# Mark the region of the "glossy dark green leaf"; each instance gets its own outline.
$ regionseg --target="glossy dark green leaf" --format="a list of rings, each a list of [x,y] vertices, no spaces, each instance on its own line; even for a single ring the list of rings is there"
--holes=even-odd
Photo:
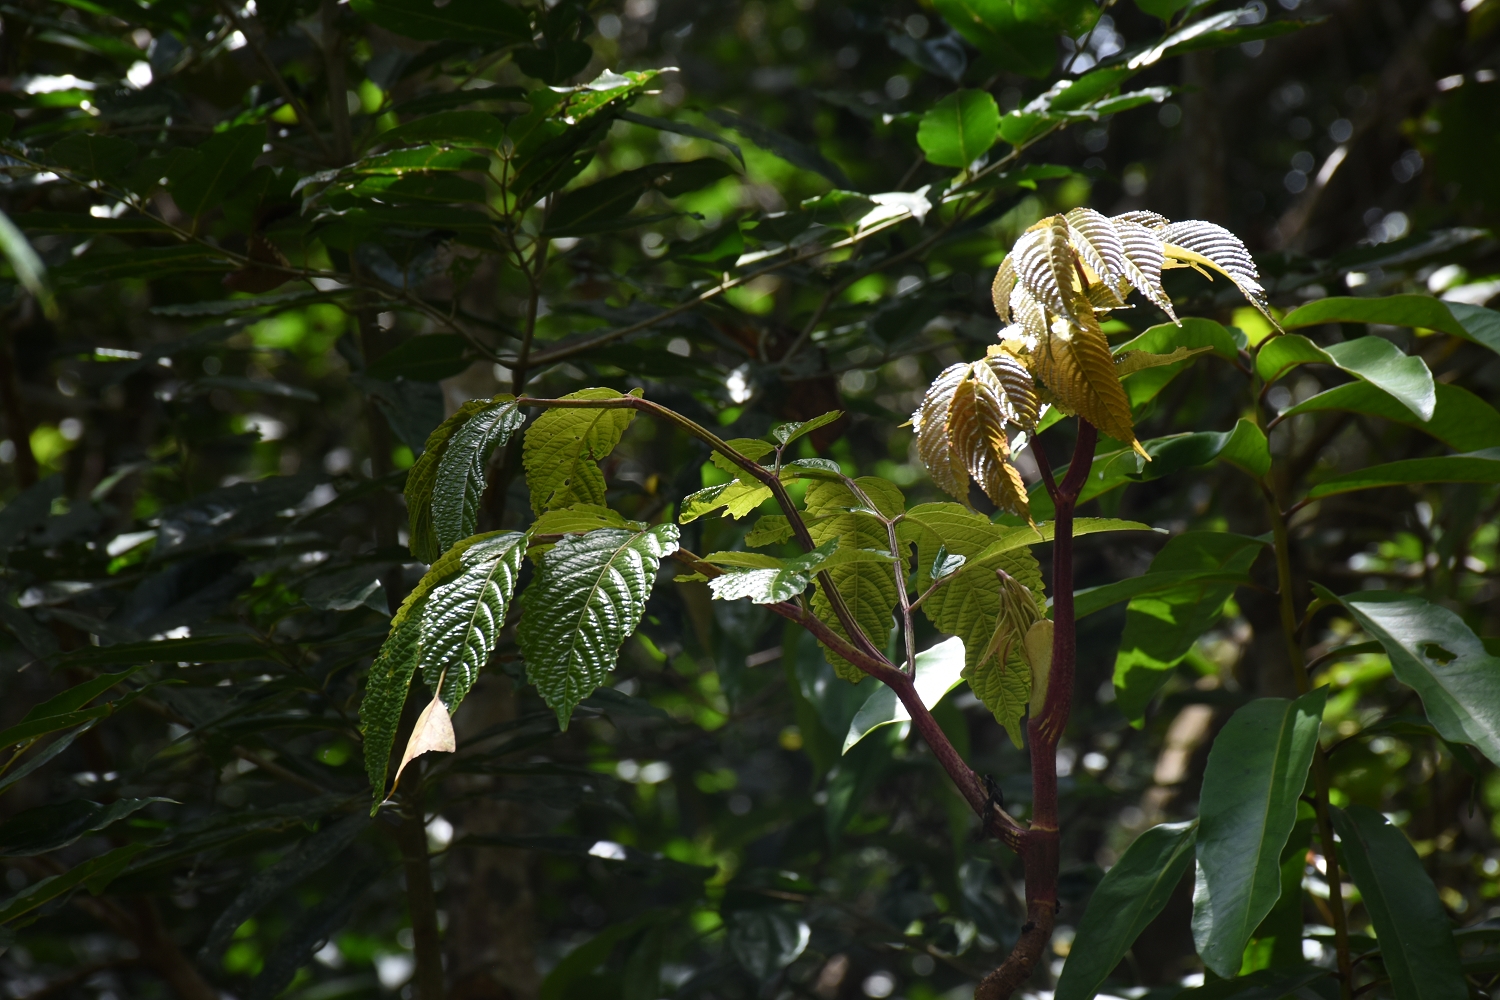
[[[1265,433],[1250,419],[1241,417],[1216,458],[1237,468],[1256,479],[1261,479],[1269,473],[1271,466],[1269,443]],[[1402,412],[1409,413],[1405,408],[1401,406]]]
[[[483,185],[451,173],[409,174],[397,176],[381,175],[368,177],[349,191],[356,197],[375,199],[387,203],[413,202],[460,203],[484,203],[488,197]]]
[[[993,96],[983,90],[960,90],[943,98],[924,114],[918,127],[917,140],[930,163],[964,170],[992,147],[999,135],[1000,112]]]
[[[550,236],[572,236],[583,235],[614,227],[647,190],[656,190],[669,197],[696,190],[734,173],[732,168],[721,160],[705,158],[680,163],[664,162],[623,172],[587,186],[566,192],[559,197],[547,220],[546,234]]]
[[[447,144],[497,149],[505,137],[505,125],[502,120],[487,112],[454,110],[428,115],[382,133],[380,138],[383,143],[428,144]],[[504,3],[497,0],[495,5],[503,7]],[[428,7],[426,0],[418,0]]]
[[[177,206],[185,214],[194,218],[215,207],[227,197],[252,169],[254,162],[262,153],[266,132],[264,124],[241,125],[221,132],[190,150],[181,150],[181,155],[172,163],[168,173],[168,187]]]
[[[1391,988],[1397,1000],[1465,1000],[1469,995],[1448,915],[1427,872],[1407,837],[1380,813],[1357,804],[1345,810],[1331,810],[1343,857],[1371,920],[1380,945],[1380,959],[1391,979]]]
[[[1105,875],[1089,900],[1055,990],[1056,1000],[1091,1000],[1146,926],[1157,917],[1192,861],[1197,822],[1156,825],[1141,834]]]
[[[361,160],[352,169],[358,174],[397,175],[415,172],[454,171],[485,171],[491,163],[487,157],[466,149],[456,149],[435,145],[390,150]]]
[[[1432,483],[1500,483],[1500,447],[1492,447],[1464,454],[1405,460],[1382,464],[1325,479],[1311,488],[1307,495],[1309,500],[1362,490],[1389,486]]]
[[[478,528],[478,512],[487,484],[486,470],[496,449],[504,446],[524,421],[526,415],[511,402],[503,402],[477,412],[454,431],[439,459],[431,504],[433,524],[440,551],[447,551],[461,539],[474,535]]]
[[[99,831],[151,804],[171,800],[153,797],[140,799],[126,798],[103,804],[80,799],[43,805],[17,814],[0,825],[0,855],[18,857],[35,856],[68,846],[87,834]]]
[[[128,844],[91,859],[63,873],[44,878],[24,888],[0,904],[0,924],[8,922],[85,883],[96,895],[135,857],[147,849],[146,844]]]
[[[1136,727],[1142,724],[1147,706],[1175,667],[1187,656],[1197,639],[1217,623],[1225,605],[1236,589],[1233,583],[1199,581],[1159,590],[1132,599],[1127,610],[1125,627],[1115,662],[1113,679],[1119,709]],[[1191,531],[1172,538],[1155,557],[1148,573],[1138,579],[1146,583],[1159,573],[1198,573],[1247,578],[1251,567],[1265,547],[1261,540],[1223,532]]]
[[[964,643],[957,637],[952,637],[930,647],[917,655],[914,687],[924,706],[931,710],[954,688],[961,683],[966,660]],[[841,750],[846,754],[870,733],[883,726],[910,721],[910,714],[891,688],[881,685],[865,701],[851,722]]]
[[[1296,821],[1298,803],[1316,747],[1327,689],[1319,688],[1294,701],[1269,697],[1253,701],[1239,709],[1214,739],[1200,793],[1196,883],[1194,894],[1193,933],[1200,958],[1216,973],[1228,979],[1240,971],[1244,949],[1254,931],[1278,900],[1281,888],[1280,855]]]
[[[97,284],[115,280],[164,278],[186,272],[215,272],[232,270],[238,266],[209,248],[193,245],[151,248],[126,252],[86,253],[53,269],[52,273],[59,283],[80,284]]]
[[[744,169],[746,164],[740,146],[719,134],[686,122],[658,118],[627,111],[620,113],[619,118],[637,125],[700,139],[715,143],[730,151]]]
[[[1460,303],[1449,303],[1431,296],[1414,294],[1400,294],[1383,297],[1329,297],[1308,303],[1294,310],[1283,319],[1282,324],[1286,329],[1342,322],[1371,323],[1437,330],[1478,343],[1500,353],[1500,313],[1482,307]]]
[[[1436,405],[1431,420],[1423,421],[1397,399],[1372,384],[1360,381],[1346,384],[1327,390],[1283,411],[1282,419],[1305,413],[1339,411],[1367,414],[1410,426],[1429,434],[1458,451],[1465,452],[1500,446],[1500,412],[1479,397],[1460,387],[1439,382],[1435,386]]]
[[[1482,640],[1453,611],[1415,596],[1378,591],[1369,591],[1345,596],[1340,599],[1362,629],[1385,647],[1397,679],[1420,694],[1427,717],[1446,740],[1474,745],[1492,761],[1500,762],[1500,658],[1487,651]]]
[[[1290,334],[1271,339],[1262,346],[1256,358],[1256,372],[1266,382],[1275,381],[1299,364],[1317,363],[1335,366],[1384,390],[1410,409],[1420,421],[1432,418],[1436,402],[1433,377],[1421,357],[1408,356],[1389,341],[1379,337],[1369,336],[1321,348],[1300,335]]]
[[[1054,32],[1045,26],[1025,23],[1010,0],[935,0],[935,8],[954,29],[983,53],[1014,71],[1033,77],[1044,77],[1056,61]]]
[[[530,42],[531,27],[527,14],[503,0],[454,0],[439,6],[427,0],[351,0],[350,6],[356,13],[377,25],[409,38],[432,41],[445,40],[494,45],[503,45]]]
[[[375,379],[390,380],[400,377],[423,382],[435,382],[458,374],[468,368],[474,359],[467,341],[458,334],[430,334],[408,339],[367,367],[366,374]]]

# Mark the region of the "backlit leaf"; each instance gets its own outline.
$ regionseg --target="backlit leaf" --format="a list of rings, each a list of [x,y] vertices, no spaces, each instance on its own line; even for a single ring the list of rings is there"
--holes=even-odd
[[[554,407],[545,409],[526,432],[523,451],[523,461],[534,514],[579,503],[604,504],[606,485],[596,462],[610,454],[633,419],[634,411],[629,409],[581,408]],[[620,399],[624,394],[606,388],[590,388],[568,394],[561,399]],[[640,390],[633,390],[632,395],[640,395]]]
[[[843,483],[819,481],[809,487],[804,504],[810,521],[808,527],[815,546],[837,541],[838,548],[890,550],[886,527],[872,515],[852,512],[863,504]],[[834,586],[843,597],[857,626],[878,650],[885,647],[897,598],[894,572],[890,563],[857,562],[831,568],[828,572]],[[855,481],[885,517],[894,517],[904,510],[905,500],[897,486],[876,477],[860,477]],[[810,604],[817,617],[846,639],[851,638],[844,631],[819,583]],[[829,661],[842,678],[856,683],[865,676],[856,667],[829,651]]]
[[[950,691],[961,683],[965,657],[963,642],[955,636],[939,643],[916,655],[916,669],[913,686],[924,706],[931,710]],[[851,723],[842,748],[845,754],[864,737],[882,726],[909,721],[910,714],[891,688],[881,684],[859,709]]]
[[[917,140],[930,163],[965,170],[993,145],[999,134],[999,110],[994,98],[988,92],[980,90],[960,90],[941,99],[923,115],[918,127]]]

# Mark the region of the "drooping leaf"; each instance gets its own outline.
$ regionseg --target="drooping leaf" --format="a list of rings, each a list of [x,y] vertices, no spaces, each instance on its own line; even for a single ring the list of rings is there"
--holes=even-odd
[[[1427,717],[1446,740],[1474,745],[1492,761],[1500,762],[1500,658],[1487,651],[1483,641],[1452,611],[1414,595],[1367,591],[1339,598],[1363,630],[1384,646],[1397,679],[1420,694]]]
[[[815,546],[837,541],[839,549],[890,549],[886,526],[870,514],[854,512],[864,504],[840,482],[819,481],[809,487],[804,503],[810,522],[808,527]],[[898,599],[892,566],[887,563],[857,562],[831,568],[828,573],[833,585],[843,597],[857,626],[877,649],[883,649],[892,623],[892,613]],[[894,517],[904,510],[905,500],[897,486],[877,477],[860,477],[855,481],[885,517]],[[852,640],[836,617],[820,582],[810,603],[816,616],[844,638]],[[829,651],[829,661],[841,677],[855,683],[865,676],[853,665]]]
[[[417,718],[393,780],[393,786],[399,786],[400,778],[409,763],[417,757],[430,752],[453,753],[456,749],[456,739],[448,708],[439,696],[435,695]]]
[[[565,729],[575,705],[595,689],[613,667],[621,644],[638,626],[661,559],[677,550],[678,528],[666,523],[640,532],[607,528],[564,538],[544,556],[537,577],[522,596],[523,613],[517,636],[527,667],[527,674]]]
[[[1107,872],[1090,899],[1077,930],[1055,992],[1056,1000],[1091,1000],[1143,930],[1159,914],[1192,861],[1197,821],[1156,825],[1142,833]]]
[[[610,508],[588,504],[576,504],[569,507],[545,512],[534,521],[527,533],[534,538],[539,535],[579,533],[585,533],[602,527],[627,528],[631,530],[643,530],[647,525],[643,522],[628,520]]]
[[[919,124],[917,140],[928,161],[937,165],[965,170],[992,146],[998,137],[1000,114],[994,97],[984,90],[960,90],[941,99],[924,114]]]
[[[1404,460],[1377,465],[1354,472],[1333,476],[1314,485],[1306,494],[1311,500],[1351,492],[1388,486],[1447,482],[1490,483],[1500,482],[1500,447],[1492,447],[1464,454]]]
[[[836,422],[843,416],[843,411],[834,410],[805,421],[778,424],[771,429],[770,436],[784,448],[804,436],[820,428]],[[769,452],[764,452],[759,456],[750,456],[756,458],[762,457]]]
[[[719,134],[685,122],[663,119],[627,111],[618,115],[622,120],[649,128],[713,142],[729,150],[739,162],[742,168],[746,166],[744,157],[740,147]]]
[[[1228,277],[1273,326],[1279,329],[1279,325],[1270,312],[1264,288],[1260,285],[1258,272],[1253,259],[1238,237],[1228,230],[1215,224],[1198,220],[1187,220],[1163,226],[1158,234],[1165,246],[1167,259],[1210,267]]]
[[[653,189],[669,197],[687,193],[734,174],[733,168],[720,159],[704,158],[695,160],[658,163],[619,173],[596,183],[567,191],[558,197],[547,219],[546,235],[554,237],[578,236],[615,229],[630,222],[625,217],[642,195]]]
[[[116,136],[75,133],[52,145],[47,153],[54,162],[91,180],[113,180],[128,168],[138,154],[136,146],[128,140]]]
[[[914,686],[923,704],[930,710],[950,691],[961,683],[965,659],[964,647],[961,639],[954,637],[943,641],[916,655]],[[883,685],[875,690],[859,709],[851,723],[842,748],[844,754],[867,735],[882,726],[910,721],[910,714],[891,688]]]
[[[1331,809],[1333,823],[1340,840],[1341,853],[1368,912],[1380,945],[1380,956],[1397,1000],[1463,1000],[1469,993],[1450,921],[1433,883],[1406,836],[1377,811],[1356,804],[1345,810]]]
[[[706,116],[720,125],[739,132],[758,146],[798,168],[822,175],[838,189],[848,189],[851,185],[843,171],[829,160],[818,150],[747,117],[725,109],[718,108],[707,111]]]
[[[966,504],[970,476],[998,507],[1021,516],[1028,516],[1025,486],[1011,461],[1007,428],[1029,429],[1035,426],[1039,403],[1031,376],[1017,359],[1002,352],[973,363],[950,366],[932,383],[913,419],[917,432],[919,454],[940,487]]]
[[[506,444],[525,419],[524,413],[510,399],[504,399],[497,404],[479,409],[457,427],[448,439],[439,459],[431,503],[433,528],[439,550],[446,551],[460,540],[474,534],[477,529],[479,508],[486,486],[486,469],[493,451]]]
[[[1197,878],[1194,893],[1193,933],[1198,952],[1207,966],[1226,979],[1238,974],[1247,942],[1280,895],[1280,855],[1295,822],[1298,804],[1315,750],[1327,688],[1318,688],[1295,701],[1273,698],[1258,699],[1238,709],[1218,735],[1210,752],[1200,797],[1197,843]]]
[[[610,454],[633,419],[634,411],[629,409],[581,408],[554,407],[545,410],[526,432],[523,451],[523,461],[534,513],[579,503],[604,504],[606,485],[596,463]],[[561,399],[613,399],[626,395],[608,388],[590,388],[568,394]],[[640,395],[640,390],[632,390],[632,395]]]
[[[1114,683],[1119,709],[1133,725],[1141,726],[1149,702],[1177,665],[1185,658],[1199,637],[1218,622],[1226,602],[1234,593],[1235,585],[1216,582],[1195,582],[1133,598],[1127,608],[1125,628],[1114,664]],[[1172,538],[1153,559],[1149,572],[1139,580],[1148,581],[1156,573],[1198,573],[1245,577],[1265,546],[1261,540],[1223,532],[1190,531]]]
[[[164,797],[118,799],[106,805],[80,799],[46,804],[21,812],[0,824],[0,854],[9,857],[30,857],[54,851],[72,844],[85,835],[103,830],[115,823],[154,803],[173,801]]]
[[[1306,413],[1337,411],[1360,413],[1378,417],[1415,428],[1429,434],[1458,451],[1472,451],[1500,446],[1500,411],[1463,388],[1439,382],[1435,384],[1435,406],[1431,419],[1424,422],[1399,400],[1371,383],[1356,381],[1324,391],[1282,412],[1282,419]]]

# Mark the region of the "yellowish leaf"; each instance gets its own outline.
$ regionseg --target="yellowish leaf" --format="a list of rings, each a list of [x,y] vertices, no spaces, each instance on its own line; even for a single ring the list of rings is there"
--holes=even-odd
[[[399,784],[400,777],[409,763],[417,757],[428,752],[440,752],[451,753],[456,751],[456,738],[447,706],[436,695],[419,715],[404,753],[393,784]],[[441,691],[441,679],[438,686]]]
[[[1030,709],[1033,717],[1040,712],[1046,700],[1052,657],[1054,624],[1050,619],[1042,618],[1033,623],[1026,632],[1023,644],[1023,653],[1030,667],[1032,681],[1030,701]]]
[[[1060,318],[1054,322],[1050,335],[1036,352],[1035,371],[1065,408],[1093,424],[1102,432],[1135,448],[1139,454],[1145,455],[1134,434],[1129,399],[1119,381],[1107,340],[1099,327],[1097,318],[1090,312],[1080,312],[1078,324],[1070,324]]]

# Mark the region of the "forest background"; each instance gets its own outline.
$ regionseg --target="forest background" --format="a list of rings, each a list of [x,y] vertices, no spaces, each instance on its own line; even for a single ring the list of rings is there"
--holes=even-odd
[[[815,642],[753,603],[720,601],[669,564],[614,672],[563,731],[528,683],[508,632],[455,718],[460,753],[417,765],[415,790],[370,819],[357,713],[395,604],[421,577],[400,492],[431,431],[466,401],[516,389],[551,397],[594,386],[637,390],[737,439],[840,410],[796,449],[899,485],[913,502],[937,499],[907,421],[938,371],[995,343],[990,283],[1009,246],[1038,219],[1079,206],[1221,223],[1253,250],[1277,317],[1333,297],[1426,296],[1310,327],[1324,346],[1369,333],[1423,358],[1450,410],[1420,422],[1397,406],[1303,404],[1350,380],[1334,365],[1303,365],[1253,398],[1233,350],[1179,365],[1135,413],[1141,439],[1230,428],[1260,407],[1284,491],[1380,463],[1500,445],[1500,328],[1481,307],[1500,296],[1500,0],[1255,0],[1242,7],[1168,0],[887,3],[810,0],[509,6],[494,0],[16,1],[0,6],[0,234],[9,268],[1,284],[0,722],[15,753],[0,775],[0,851],[7,863],[0,979],[12,997],[359,997],[548,998],[965,996],[1015,941],[1024,916],[1017,859],[978,829],[918,737],[897,724],[841,752],[868,690],[839,679]],[[1293,516],[1291,550],[1305,646],[1329,691],[1322,742],[1337,749],[1331,802],[1378,809],[1406,834],[1465,948],[1471,990],[1490,985],[1500,892],[1500,770],[1427,726],[1387,655],[1321,594],[1403,590],[1456,611],[1476,637],[1500,635],[1500,489],[1492,479],[1330,496]],[[1296,695],[1271,560],[1261,556],[1235,581],[1192,590],[1203,619],[1144,703],[1122,706],[1112,679],[1133,604],[1117,603],[1081,620],[1076,705],[1060,750],[1064,910],[1034,987],[1050,990],[1095,886],[1143,829],[1194,816],[1212,737],[1252,697]],[[1239,469],[1204,452],[1100,496],[1083,511],[1162,529],[1080,538],[1075,579],[1083,589],[1146,575],[1170,533],[1271,531],[1261,493]],[[640,418],[602,463],[610,505],[641,522],[673,521],[685,495],[731,478],[692,437]],[[1289,931],[1259,933],[1232,991],[1328,991],[1332,922],[1317,855],[1291,854]],[[1203,984],[1186,875],[1113,975],[1110,992],[1167,996]],[[1024,754],[965,686],[934,710],[952,741],[1011,809],[1030,801]],[[1171,287],[1180,313],[1216,320],[1253,348],[1274,331],[1228,284],[1188,275]],[[524,528],[531,519],[518,439],[495,452],[473,527]],[[694,551],[742,549],[749,518],[684,525]],[[960,123],[978,93],[998,112],[974,148]],[[1161,319],[1141,306],[1105,329],[1117,345]],[[445,955],[445,983],[413,981],[423,947]],[[1367,909],[1349,888],[1351,929],[1373,948]]]

